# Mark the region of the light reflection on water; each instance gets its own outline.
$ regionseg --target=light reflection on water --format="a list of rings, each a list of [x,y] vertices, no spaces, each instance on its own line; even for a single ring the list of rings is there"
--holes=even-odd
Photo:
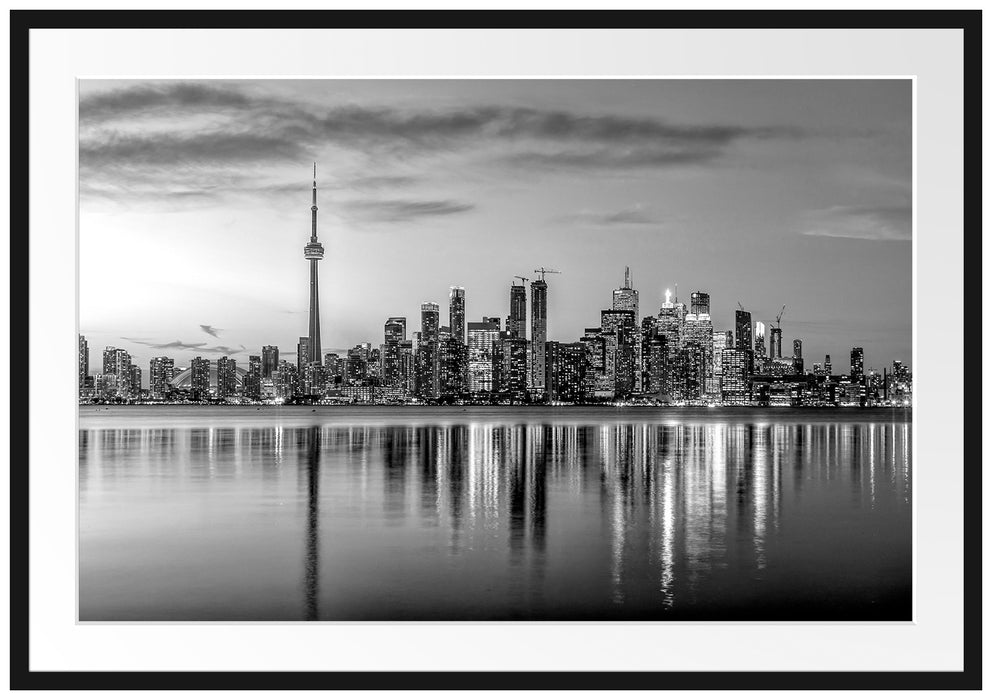
[[[195,420],[138,409],[118,409],[111,415],[82,413],[80,435],[80,608],[82,620],[420,620],[909,619],[911,598],[910,415],[885,412],[790,415],[787,421],[739,412],[668,412],[663,415],[634,412],[521,412],[437,410],[429,415],[382,411],[359,423],[352,414],[201,412]]]

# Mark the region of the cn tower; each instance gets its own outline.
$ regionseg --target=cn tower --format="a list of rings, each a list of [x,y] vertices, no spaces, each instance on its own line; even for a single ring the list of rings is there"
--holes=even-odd
[[[305,258],[310,261],[310,294],[309,317],[308,354],[310,364],[322,364],[320,332],[319,298],[318,285],[318,262],[323,259],[324,249],[317,237],[317,210],[316,162],[314,164],[311,214],[312,224],[311,237],[304,250]]]

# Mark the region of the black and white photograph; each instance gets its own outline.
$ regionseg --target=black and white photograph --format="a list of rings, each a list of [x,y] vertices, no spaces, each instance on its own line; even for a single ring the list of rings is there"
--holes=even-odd
[[[913,82],[912,78],[154,79],[102,77],[78,81],[78,618],[80,622],[910,622],[914,603]]]

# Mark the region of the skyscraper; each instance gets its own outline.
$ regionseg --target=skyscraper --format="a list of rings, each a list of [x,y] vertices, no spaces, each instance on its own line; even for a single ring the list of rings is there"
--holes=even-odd
[[[511,282],[509,304],[510,312],[507,318],[506,331],[513,337],[522,338],[526,338],[526,321],[527,317],[526,304],[526,287],[522,284],[518,285],[514,282]]]
[[[856,379],[860,380],[864,375],[864,351],[862,347],[853,347],[851,351],[851,369],[850,373],[851,379]]]
[[[665,299],[659,311],[657,323],[657,334],[665,338],[666,358],[666,364],[664,382],[662,393],[670,394],[675,381],[675,374],[677,370],[677,359],[684,340],[686,308],[685,304],[671,299],[671,291],[666,288]]]
[[[831,358],[829,354],[825,355],[824,367],[823,369],[825,374],[829,376],[833,374],[832,371],[832,367]]]
[[[739,309],[735,311],[735,348],[740,349],[749,350],[753,350],[753,341],[750,312]]]
[[[531,281],[531,386],[540,392],[544,390],[546,379],[546,354],[547,328],[547,285],[544,279]]]
[[[324,249],[317,237],[317,211],[316,164],[314,163],[311,215],[312,230],[310,239],[304,249],[305,257],[310,263],[309,333],[307,337],[308,346],[307,351],[308,362],[321,364],[321,346],[318,281],[318,262],[323,259]],[[299,365],[301,373],[304,367]]]
[[[310,353],[312,345],[308,337],[299,337],[297,348],[297,369],[302,375],[302,370],[309,365],[312,360]]]
[[[279,364],[279,350],[277,346],[267,345],[262,347],[262,360],[261,375],[263,379],[268,379],[272,377],[272,373],[278,370]]]
[[[417,391],[422,398],[429,399],[437,398],[439,387],[438,381],[439,323],[439,305],[434,302],[424,302],[421,306],[421,324],[420,339],[417,349]]]
[[[804,363],[802,349],[803,341],[800,339],[794,339],[793,344],[793,370],[795,374],[804,374]]]
[[[614,336],[616,340],[615,349],[613,355],[613,382],[614,396],[618,398],[628,398],[635,388],[635,363],[638,355],[637,350],[640,341],[635,320],[635,312],[631,308],[622,310],[601,310],[601,334]],[[611,358],[607,356],[607,366]]]
[[[398,388],[401,382],[400,357],[400,343],[406,340],[406,317],[391,317],[384,323],[384,343],[381,349],[381,366],[382,382],[385,387]]]
[[[79,345],[78,350],[78,389],[82,390],[86,383],[86,378],[89,374],[89,357],[88,342],[84,336],[79,335],[78,340]]]
[[[527,351],[528,341],[524,338],[513,336],[508,332],[502,332],[494,348],[493,373],[493,391],[499,395],[501,399],[510,401],[511,403],[523,401],[526,397],[527,383]]]
[[[451,337],[456,340],[461,344],[465,344],[465,288],[458,286],[451,286],[449,294],[449,325]]]
[[[770,330],[770,346],[769,355],[772,360],[777,360],[782,358],[781,342],[782,334],[782,328],[773,326]]]
[[[741,348],[724,349],[722,356],[722,373],[721,390],[723,403],[730,405],[747,405],[750,401],[750,392],[748,378],[749,371],[748,366],[752,350]]]
[[[493,379],[493,357],[494,347],[499,337],[500,329],[498,320],[490,319],[479,322],[468,322],[468,388],[471,393],[491,392]]]
[[[248,362],[248,369],[243,381],[243,392],[246,398],[253,400],[259,400],[261,396],[262,360],[260,356],[250,355]]]
[[[167,397],[171,390],[169,383],[173,376],[174,372],[174,362],[173,358],[163,356],[161,357],[155,357],[150,360],[149,373],[149,391],[152,398],[159,399]]]
[[[195,357],[191,363],[191,400],[196,401],[205,401],[209,399],[210,395],[210,360],[199,357]]]
[[[626,310],[633,311],[635,323],[639,321],[639,295],[638,291],[632,288],[631,276],[629,267],[625,267],[624,283],[622,287],[613,290],[612,305],[612,310]]]
[[[696,291],[691,293],[690,304],[690,313],[697,315],[703,314],[710,315],[710,294],[700,291]]]
[[[765,339],[765,332],[766,328],[763,322],[758,321],[754,325],[754,348],[755,356],[761,358],[767,357]]]
[[[115,376],[116,388],[116,395],[120,397],[126,397],[131,395],[132,388],[131,365],[131,357],[125,350],[111,346],[107,346],[104,351],[103,358],[103,375],[111,374]]]
[[[237,374],[236,367],[236,363],[235,359],[224,356],[217,360],[217,398],[221,399],[236,396],[237,392],[236,378]]]
[[[547,345],[548,380],[547,385],[549,399],[553,401],[572,402],[578,402],[583,400],[585,395],[585,375],[586,367],[585,346],[582,342],[570,343],[561,343],[550,341]],[[632,311],[625,310],[628,314]]]

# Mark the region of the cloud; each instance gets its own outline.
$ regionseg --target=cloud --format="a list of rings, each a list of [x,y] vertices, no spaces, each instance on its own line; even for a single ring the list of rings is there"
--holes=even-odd
[[[205,325],[201,324],[199,327],[206,333],[216,338],[219,338],[219,332],[223,330],[223,329],[216,328],[209,325]]]
[[[504,152],[506,162],[523,167],[568,168],[647,168],[711,162],[723,156],[734,143],[742,140],[798,138],[806,132],[787,125],[745,126],[729,124],[678,123],[662,119],[499,105],[486,105],[444,109],[387,107],[379,105],[338,104],[325,108],[290,98],[261,97],[244,87],[222,82],[141,85],[84,95],[79,102],[81,168],[139,164],[236,166],[248,163],[306,159],[302,156],[329,145],[368,155],[384,154],[406,158],[494,146]],[[398,183],[380,180],[391,187]]]
[[[368,199],[342,202],[342,207],[347,217],[366,222],[375,222],[392,223],[407,222],[420,219],[441,217],[470,212],[476,207],[472,204],[450,200],[384,200]]]
[[[663,224],[662,220],[642,205],[638,204],[631,207],[618,210],[606,211],[581,210],[575,213],[556,217],[553,221],[558,223],[591,227],[649,226],[657,226]]]
[[[208,353],[212,353],[224,355],[234,355],[242,353],[246,351],[246,347],[240,344],[239,348],[234,348],[227,346],[220,345],[218,346],[200,348],[200,352]]]
[[[896,206],[837,206],[811,211],[806,214],[806,223],[802,234],[807,236],[882,241],[912,241],[912,214],[911,205],[905,204]]]
[[[165,343],[158,343],[131,338],[122,337],[122,340],[126,340],[130,342],[147,346],[158,349],[189,349],[189,350],[202,348],[207,343],[185,343],[179,340]]]

